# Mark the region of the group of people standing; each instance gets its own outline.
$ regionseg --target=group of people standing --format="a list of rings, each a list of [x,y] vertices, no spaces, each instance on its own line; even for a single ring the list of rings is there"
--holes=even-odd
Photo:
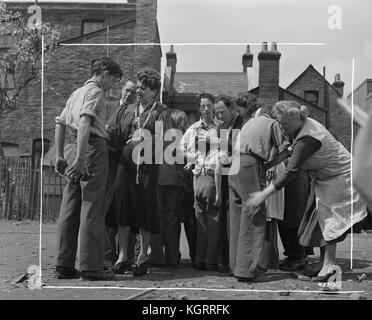
[[[197,107],[202,117],[190,126],[185,112],[169,108],[158,101],[161,84],[160,74],[150,68],[138,73],[136,81],[127,80],[123,87],[122,96],[117,110],[106,123],[105,92],[123,76],[120,66],[108,58],[92,61],[92,78],[70,96],[61,115],[56,118],[56,170],[68,178],[61,204],[57,245],[56,277],[65,279],[80,276],[82,280],[104,280],[131,270],[134,276],[146,275],[150,266],[176,266],[181,262],[180,243],[181,222],[183,222],[193,267],[198,270],[227,272],[241,281],[254,281],[269,268],[280,268],[287,271],[300,271],[317,281],[327,281],[334,271],[337,242],[344,240],[349,229],[366,217],[366,207],[358,193],[352,190],[349,153],[320,123],[308,117],[306,108],[293,101],[280,101],[273,106],[262,105],[255,96],[247,92],[233,98],[223,94],[216,98],[207,92],[197,96]],[[67,164],[63,152],[65,127],[76,137],[76,158],[72,164]],[[175,153],[182,155],[182,163],[156,162],[159,157],[164,161],[164,151],[172,143],[176,145]],[[178,130],[183,133],[180,141],[165,141],[160,148],[157,142],[170,130]],[[320,247],[321,256],[318,264],[306,265],[306,255],[312,253],[312,247]],[[287,258],[279,265],[277,243],[278,227]],[[139,159],[147,152],[138,146],[147,146],[152,159],[151,163],[140,163]],[[136,234],[140,238],[140,252],[133,264]],[[80,273],[74,268],[78,251]]]

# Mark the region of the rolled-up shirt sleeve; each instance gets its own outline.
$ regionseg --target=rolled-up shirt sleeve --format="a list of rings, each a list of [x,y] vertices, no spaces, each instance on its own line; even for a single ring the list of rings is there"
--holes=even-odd
[[[93,88],[87,92],[80,112],[80,116],[88,115],[94,119],[97,119],[98,115],[102,110],[101,110],[104,106],[103,102],[102,104],[103,93],[102,89],[97,88]]]
[[[305,136],[298,140],[293,147],[293,151],[292,155],[289,159],[287,167],[285,171],[281,174],[279,176],[273,183],[276,190],[280,190],[282,188],[288,183],[294,180],[298,172],[305,161],[312,156],[315,152],[319,150],[321,146],[321,142],[318,140],[309,136]]]
[[[60,125],[66,126],[66,119],[68,106],[66,105],[61,114],[55,118],[56,125],[57,124],[61,124]]]

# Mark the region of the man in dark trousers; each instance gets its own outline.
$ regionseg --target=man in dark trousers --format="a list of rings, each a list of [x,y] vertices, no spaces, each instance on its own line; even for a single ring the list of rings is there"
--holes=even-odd
[[[228,150],[228,155],[232,157],[232,152],[235,146],[234,143],[236,139],[236,134],[241,128],[244,122],[243,119],[234,108],[234,104],[232,98],[226,95],[219,95],[216,100],[214,107],[216,118],[224,123],[221,129],[225,129],[225,134],[227,134]],[[222,197],[221,209],[219,225],[219,255],[218,272],[229,272],[229,201],[229,196],[228,175],[222,175],[221,187]],[[225,164],[222,166],[226,169],[229,168],[232,164]]]
[[[75,278],[78,272],[74,269],[77,249],[79,241],[79,260],[81,275],[81,280],[106,280],[112,278],[112,273],[104,272],[104,238],[105,216],[105,202],[101,198],[105,195],[108,171],[108,150],[107,145],[105,92],[121,79],[123,74],[119,65],[108,57],[92,61],[91,72],[91,78],[80,88],[74,91],[68,100],[65,107],[60,116],[56,118],[55,142],[56,146],[56,171],[66,175],[68,179],[63,195],[59,217],[57,243],[56,277],[60,279]],[[64,158],[64,139],[66,126],[76,138],[76,158],[69,166]]]

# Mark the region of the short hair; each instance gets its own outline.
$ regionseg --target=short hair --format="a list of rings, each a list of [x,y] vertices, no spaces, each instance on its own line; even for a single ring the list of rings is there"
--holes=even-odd
[[[187,116],[185,112],[180,110],[174,109],[172,110],[171,111],[171,118],[173,122],[175,128],[180,130],[184,133],[185,133],[189,126],[189,121]]]
[[[121,79],[123,75],[123,73],[120,66],[116,62],[111,59],[107,57],[102,58],[98,59],[92,61],[91,66],[91,75],[101,75],[103,71],[108,71],[109,75],[115,76],[117,78]]]
[[[223,94],[220,95],[216,98],[215,103],[219,103],[217,102],[222,101],[228,109],[229,108],[232,106],[233,106],[233,100],[230,96]]]
[[[128,82],[133,82],[131,83],[135,84],[135,81],[131,80],[133,79],[128,78],[123,82],[122,89],[123,89]]]
[[[299,115],[300,118],[303,122],[308,116],[308,109],[305,105],[301,105],[297,102],[292,100],[283,100],[278,102],[274,105],[272,112],[275,117],[285,114],[290,116]]]
[[[159,93],[161,86],[161,78],[159,74],[156,70],[150,68],[146,68],[137,73],[137,80],[144,84],[145,86],[150,88],[152,90],[156,90],[158,94]]]
[[[196,99],[196,104],[199,109],[200,107],[201,98],[202,99],[204,98],[209,99],[214,105],[215,100],[213,95],[209,93],[207,93],[203,92],[199,94]]]
[[[236,105],[242,107],[246,109],[248,109],[249,113],[251,114],[257,110],[261,107],[261,104],[258,103],[258,100],[256,96],[248,92],[244,92],[242,93],[238,93],[235,102]]]

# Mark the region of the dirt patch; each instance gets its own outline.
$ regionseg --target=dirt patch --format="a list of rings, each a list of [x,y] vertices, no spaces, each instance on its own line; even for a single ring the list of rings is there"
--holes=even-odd
[[[324,292],[318,283],[307,282],[294,279],[289,273],[278,270],[270,270],[266,273],[255,283],[240,283],[228,275],[216,272],[206,272],[193,270],[189,261],[187,244],[183,232],[181,238],[181,244],[182,262],[180,266],[172,268],[151,268],[149,274],[140,278],[133,278],[130,273],[119,276],[113,281],[83,282],[79,280],[58,280],[53,277],[55,252],[55,243],[57,228],[57,224],[46,224],[42,225],[41,248],[41,262],[44,288],[31,290],[27,285],[27,281],[19,284],[14,284],[14,280],[26,273],[30,265],[39,265],[39,253],[40,227],[37,222],[14,222],[0,221],[0,300],[11,299],[43,299],[62,300],[66,299],[79,300],[85,299],[110,300],[131,299],[154,300],[160,299],[173,300],[208,300],[213,299],[231,300],[235,299],[240,300],[317,300],[372,299],[372,233],[353,234],[353,249],[351,261],[351,234],[338,247],[338,263],[342,269],[342,292],[337,294],[331,294]],[[353,293],[349,291],[361,291],[361,293]],[[279,242],[279,251],[283,251]]]

